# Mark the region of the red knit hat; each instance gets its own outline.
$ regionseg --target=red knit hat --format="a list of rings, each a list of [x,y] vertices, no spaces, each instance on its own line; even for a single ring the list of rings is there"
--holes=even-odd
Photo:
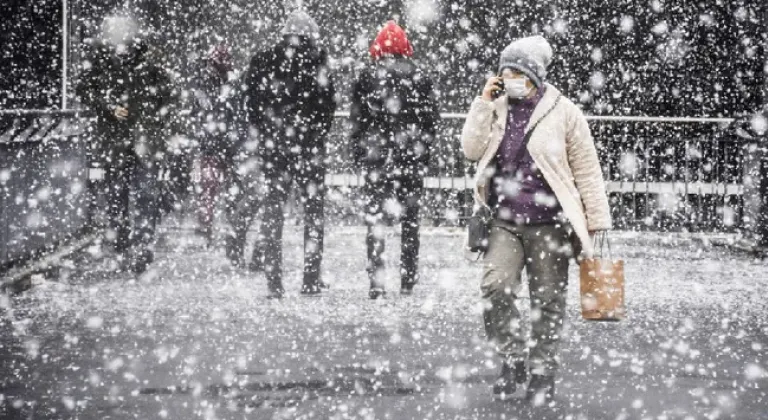
[[[373,42],[369,50],[371,56],[375,61],[385,55],[390,55],[413,56],[413,49],[404,30],[392,20],[386,23],[384,27],[379,33]]]

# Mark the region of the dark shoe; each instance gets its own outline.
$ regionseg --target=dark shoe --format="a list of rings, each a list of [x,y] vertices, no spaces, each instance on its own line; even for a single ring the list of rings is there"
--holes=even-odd
[[[386,296],[386,292],[384,288],[371,288],[369,291],[369,298],[373,300],[375,300],[381,297],[385,297]]]
[[[270,288],[269,291],[267,298],[268,299],[272,300],[273,299],[281,299],[284,297],[285,293],[284,289],[280,288]]]
[[[535,406],[549,405],[554,399],[555,387],[555,380],[554,376],[544,375],[539,375],[533,374],[526,393],[526,399]]]
[[[507,362],[503,362],[501,372],[493,387],[493,394],[503,399],[509,397],[515,393],[517,388],[516,381],[517,380],[514,367]]]
[[[300,293],[305,296],[311,296],[309,297],[319,296],[321,293],[321,286],[318,284],[303,284],[302,288]]]
[[[514,362],[515,382],[519,384],[523,384],[527,381],[528,377],[525,362],[521,361],[517,361],[519,362]]]
[[[368,270],[368,275],[370,287],[369,292],[369,298],[373,300],[377,299],[386,295],[384,279],[381,272],[381,270]]]
[[[133,273],[138,275],[143,273],[147,271],[148,267],[154,260],[154,256],[153,252],[147,249],[143,249],[135,252],[129,258],[130,269]]]
[[[262,251],[259,244],[257,243],[254,248],[251,260],[248,266],[249,271],[254,272],[259,272],[263,271],[264,267],[264,260]]]
[[[208,226],[197,226],[194,231],[196,235],[200,236],[207,240],[209,240],[212,235],[212,227]]]
[[[401,295],[412,295],[413,293],[413,287],[414,287],[416,283],[414,282],[401,282]]]

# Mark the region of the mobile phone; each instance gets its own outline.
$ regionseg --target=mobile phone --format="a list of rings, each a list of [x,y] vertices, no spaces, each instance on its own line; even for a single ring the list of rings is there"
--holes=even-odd
[[[493,91],[491,95],[493,99],[497,99],[505,94],[505,89],[503,79],[499,79],[495,84],[498,88],[497,90]]]

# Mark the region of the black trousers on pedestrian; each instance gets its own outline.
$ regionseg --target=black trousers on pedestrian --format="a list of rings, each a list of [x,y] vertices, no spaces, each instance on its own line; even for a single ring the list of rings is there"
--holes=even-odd
[[[367,227],[366,243],[368,260],[367,271],[373,288],[378,281],[377,277],[384,266],[382,255],[385,249],[385,241],[380,232],[382,226],[392,217],[399,217],[401,225],[401,261],[400,265],[401,289],[411,289],[419,280],[418,267],[420,240],[420,224],[419,215],[423,188],[423,175],[417,170],[402,170],[370,169],[366,171],[364,188],[366,204],[365,209],[365,220]]]
[[[257,213],[261,206],[265,187],[260,176],[261,164],[254,164],[258,158],[252,157],[245,162],[246,166],[251,166],[250,170],[241,172],[238,162],[233,162],[231,167],[226,171],[227,181],[227,192],[225,198],[226,217],[232,228],[234,236],[241,247],[245,244],[247,233],[254,220]],[[257,242],[256,253],[260,249]]]
[[[325,189],[324,180],[325,176],[324,157],[319,153],[311,157],[304,157],[300,154],[266,157],[263,162],[263,168],[265,180],[264,218],[261,224],[261,243],[256,245],[263,249],[264,269],[270,291],[280,293],[284,291],[282,279],[283,269],[283,252],[282,242],[284,222],[284,208],[294,182],[299,191],[300,204],[304,212],[304,258],[303,291],[318,291],[320,283],[320,274],[324,244],[324,207]]]
[[[154,239],[156,226],[159,215],[157,187],[158,183],[158,172],[155,163],[143,161],[131,153],[121,155],[106,168],[105,179],[106,187],[107,213],[111,239],[117,252],[125,252],[131,248],[146,249],[151,245]]]
[[[192,183],[192,156],[187,152],[177,154],[168,154],[166,159],[162,164],[161,168],[164,176],[164,180],[159,187],[158,197],[160,210],[160,214],[164,215],[172,212],[186,200],[193,188]]]

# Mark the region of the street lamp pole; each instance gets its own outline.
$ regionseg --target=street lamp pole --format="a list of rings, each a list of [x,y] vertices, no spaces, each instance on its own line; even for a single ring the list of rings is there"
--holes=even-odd
[[[61,109],[66,110],[68,106],[67,101],[68,92],[67,90],[68,66],[69,56],[68,58],[69,37],[68,4],[68,0],[62,0],[62,22],[61,26],[62,34],[62,62],[61,91]]]
[[[760,162],[759,167],[759,182],[760,210],[757,219],[757,236],[758,248],[764,251],[768,251],[768,142],[765,137],[759,146],[758,153]]]
[[[760,178],[759,185],[760,202],[759,213],[757,219],[757,242],[758,248],[764,252],[768,251],[768,130],[764,126],[760,137],[761,139],[758,152],[759,160],[759,174]],[[768,69],[768,27],[765,23],[768,16],[768,5],[764,2],[760,7],[759,12],[762,16],[764,24],[762,28],[762,56],[758,58],[758,63],[762,65],[764,70]],[[764,71],[762,78],[762,125],[768,125],[768,74]]]

